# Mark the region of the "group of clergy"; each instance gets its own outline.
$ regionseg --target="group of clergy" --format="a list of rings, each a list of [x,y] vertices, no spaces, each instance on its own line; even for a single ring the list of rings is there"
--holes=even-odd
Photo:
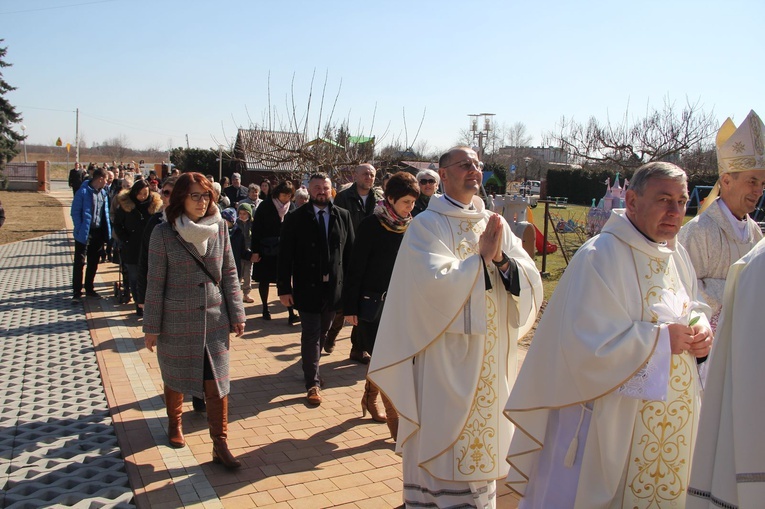
[[[455,147],[441,157],[438,170],[445,190],[412,223],[402,243],[391,281],[368,377],[392,400],[401,417],[395,450],[402,455],[405,507],[496,507],[496,481],[504,479],[522,498],[520,508],[765,508],[765,442],[758,433],[762,425],[765,347],[757,322],[758,285],[765,275],[765,245],[758,225],[748,216],[756,207],[765,185],[765,126],[753,111],[738,128],[728,118],[717,135],[719,179],[700,214],[683,227],[688,195],[686,172],[672,163],[652,162],[637,169],[627,190],[624,209],[614,209],[604,229],[576,252],[548,303],[522,367],[517,373],[517,340],[531,328],[542,302],[541,279],[533,261],[501,217],[486,210],[478,196],[482,165],[470,147]]]

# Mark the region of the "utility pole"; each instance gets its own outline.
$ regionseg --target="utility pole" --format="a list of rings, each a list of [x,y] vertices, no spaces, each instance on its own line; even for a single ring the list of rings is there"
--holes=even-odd
[[[222,146],[223,145],[219,144],[219,152],[218,156],[219,164],[219,178],[218,182],[222,182]]]
[[[190,149],[188,134],[186,134],[185,137],[186,137],[187,149]]]
[[[79,153],[80,149],[79,138],[79,108],[77,108],[76,111],[76,134],[75,138],[76,150],[76,162],[78,163],[80,162]]]

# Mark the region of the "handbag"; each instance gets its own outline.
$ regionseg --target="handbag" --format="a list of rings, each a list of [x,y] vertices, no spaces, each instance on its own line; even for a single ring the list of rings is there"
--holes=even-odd
[[[277,256],[279,253],[279,245],[280,237],[266,237],[260,240],[260,254],[263,256]]]
[[[360,299],[358,309],[358,319],[367,322],[376,322],[380,320],[381,315],[386,295],[387,292],[377,292],[370,291],[366,292],[363,292]]]

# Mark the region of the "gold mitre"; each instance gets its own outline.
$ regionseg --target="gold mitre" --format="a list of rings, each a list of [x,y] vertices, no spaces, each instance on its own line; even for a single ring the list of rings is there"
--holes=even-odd
[[[731,118],[727,118],[719,129],[716,138],[716,147],[719,175],[726,173],[741,172],[751,170],[765,170],[765,126],[759,116],[752,110],[737,129]],[[699,208],[698,213],[702,213],[719,195],[720,186],[719,179]]]
[[[737,129],[730,117],[725,121],[719,130],[716,137],[716,145],[719,174],[752,170],[765,170],[765,126],[759,116],[752,110]]]

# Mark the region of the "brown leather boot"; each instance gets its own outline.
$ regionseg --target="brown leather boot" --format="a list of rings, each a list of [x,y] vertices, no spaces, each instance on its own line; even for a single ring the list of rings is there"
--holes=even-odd
[[[368,379],[365,384],[364,393],[361,401],[362,417],[366,416],[368,410],[372,418],[375,422],[383,423],[387,422],[386,414],[381,411],[377,404],[377,398],[379,395],[379,389],[371,382]]]
[[[217,387],[213,380],[205,380],[204,385],[207,411],[208,423],[213,444],[212,459],[214,463],[220,463],[229,469],[235,469],[241,467],[241,462],[234,457],[229,450],[227,444],[227,423],[228,405],[227,396],[219,397]]]
[[[392,403],[384,394],[380,393],[380,396],[386,411],[387,421],[387,425],[394,443],[397,439],[399,418],[396,410]]]
[[[182,407],[184,395],[165,386],[164,390],[164,394],[168,419],[168,434],[170,447],[181,448],[185,447],[185,440],[182,431]]]

